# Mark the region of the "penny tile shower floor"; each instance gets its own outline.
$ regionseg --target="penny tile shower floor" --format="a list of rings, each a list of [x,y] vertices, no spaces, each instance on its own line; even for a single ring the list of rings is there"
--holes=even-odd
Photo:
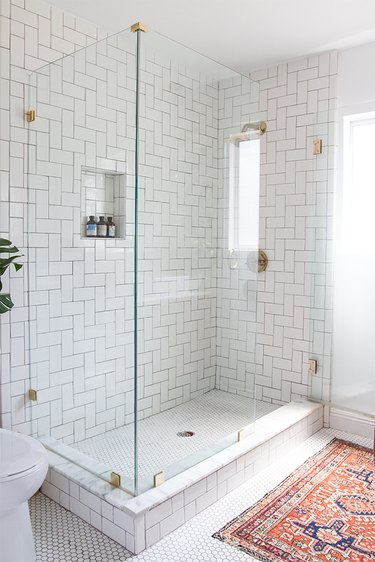
[[[218,441],[227,435],[240,429],[253,421],[253,412],[254,404],[251,399],[218,390],[213,390],[188,402],[140,421],[138,425],[138,464],[140,477],[154,474]],[[109,466],[115,471],[132,477],[133,463],[133,424],[98,435],[71,445],[81,452]],[[257,400],[256,405],[256,417],[259,418],[275,410],[279,406]],[[177,437],[179,431],[194,431],[194,437]]]
[[[187,523],[138,556],[133,556],[119,545],[77,517],[40,494],[31,499],[30,503],[37,553],[37,562],[115,562],[128,560],[130,562],[256,562],[250,556],[232,547],[212,538],[212,534],[237,515],[260,499],[269,491],[283,480],[309,457],[321,449],[335,436],[361,444],[368,447],[372,446],[372,440],[346,433],[332,430],[323,429],[295,449],[292,454],[287,455],[214,504]]]

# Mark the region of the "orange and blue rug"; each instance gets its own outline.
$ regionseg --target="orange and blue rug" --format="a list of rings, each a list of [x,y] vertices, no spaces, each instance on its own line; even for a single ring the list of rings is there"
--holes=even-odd
[[[258,502],[215,533],[213,537],[237,548],[262,562],[366,562],[375,561],[375,477],[373,452],[360,446],[340,440],[335,439],[321,451],[309,459],[297,470]]]

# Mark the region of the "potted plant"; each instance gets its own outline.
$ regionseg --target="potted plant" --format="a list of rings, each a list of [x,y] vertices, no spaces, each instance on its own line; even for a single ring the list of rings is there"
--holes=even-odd
[[[19,252],[18,248],[13,245],[11,241],[0,237],[0,314],[6,313],[15,305],[12,301],[9,293],[2,293],[2,284],[1,277],[6,271],[9,266],[13,265],[16,271],[20,270],[24,265],[13,261],[21,257],[21,254],[17,255],[9,255],[12,254],[16,254]],[[4,254],[9,256],[4,258]]]

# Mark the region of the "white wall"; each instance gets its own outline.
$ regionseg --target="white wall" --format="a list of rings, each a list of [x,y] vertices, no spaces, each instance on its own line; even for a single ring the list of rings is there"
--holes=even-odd
[[[334,258],[335,292],[333,322],[334,322],[332,356],[331,390],[330,400],[339,407],[346,407],[362,412],[373,413],[375,401],[374,340],[374,332],[373,328],[375,303],[373,290],[374,282],[374,230],[372,218],[373,214],[373,172],[371,161],[373,150],[374,127],[366,120],[366,125],[355,138],[355,145],[351,138],[350,145],[356,148],[356,157],[350,152],[349,141],[345,148],[347,152],[344,157],[344,141],[350,130],[343,128],[345,116],[375,111],[375,42],[339,52],[338,106],[338,149],[335,248]]]
[[[372,43],[341,51],[339,54],[338,77],[338,107],[342,107],[364,103],[375,99],[375,43]]]

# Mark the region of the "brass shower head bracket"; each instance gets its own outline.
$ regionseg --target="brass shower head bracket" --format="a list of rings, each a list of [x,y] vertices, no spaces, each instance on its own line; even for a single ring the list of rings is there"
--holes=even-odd
[[[261,135],[263,135],[267,130],[267,123],[264,121],[260,121],[259,124],[259,130]]]
[[[258,121],[260,122],[248,123],[244,124],[241,129],[242,134],[243,133],[250,131],[249,130],[257,132],[261,135],[263,135],[267,130],[267,123],[264,121]]]

